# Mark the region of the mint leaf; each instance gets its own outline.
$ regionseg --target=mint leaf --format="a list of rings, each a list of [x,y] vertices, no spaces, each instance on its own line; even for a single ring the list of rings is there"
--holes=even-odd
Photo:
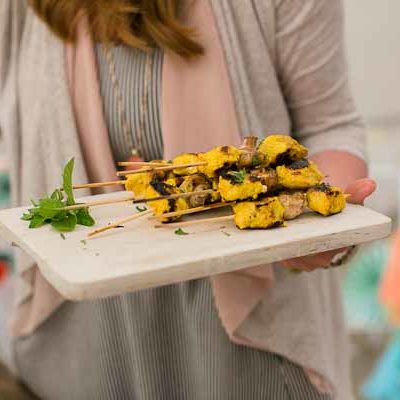
[[[261,163],[261,161],[257,155],[254,155],[252,158],[252,166],[255,167],[260,165]]]
[[[145,207],[136,206],[136,210],[139,212],[142,212],[147,211],[147,208]]]
[[[77,222],[77,218],[75,214],[73,213],[68,213],[61,219],[56,219],[51,222],[51,224],[57,231],[62,232],[69,232],[74,230],[76,226]]]
[[[235,183],[243,183],[247,174],[245,170],[243,169],[244,170],[236,171],[230,171],[226,174],[229,175],[232,182]]]
[[[37,213],[47,219],[51,219],[55,217],[56,215],[60,213],[60,208],[63,208],[64,206],[63,202],[57,199],[53,199],[45,197],[47,198],[40,199],[38,208]]]
[[[66,165],[64,169],[63,176],[63,188],[67,198],[66,204],[69,205],[74,205],[75,201],[73,192],[72,177],[74,166],[74,158],[72,158]]]
[[[92,226],[95,224],[95,220],[93,218],[89,213],[89,210],[86,208],[81,208],[83,209],[79,209],[76,213],[77,220],[77,224],[85,226]]]
[[[188,233],[183,230],[181,229],[183,228],[180,228],[174,231],[176,232],[173,232],[177,235],[187,235],[190,233]]]
[[[31,221],[33,217],[33,214],[32,213],[28,211],[28,212],[23,214],[21,218],[21,220],[27,221]]]
[[[62,192],[60,191],[62,190],[56,189],[52,194],[50,197],[51,199],[56,200],[62,201],[64,200],[64,196]]]
[[[42,226],[46,223],[46,219],[42,216],[38,214],[37,214],[32,217],[32,218],[29,225],[29,228],[32,229],[38,228]]]

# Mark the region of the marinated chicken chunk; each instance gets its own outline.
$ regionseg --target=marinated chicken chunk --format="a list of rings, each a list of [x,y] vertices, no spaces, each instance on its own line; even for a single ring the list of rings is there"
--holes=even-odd
[[[233,201],[249,199],[256,199],[261,194],[267,192],[267,186],[263,185],[260,178],[248,174],[244,169],[240,171],[229,171],[222,173],[219,179],[218,189],[223,201]]]
[[[194,153],[184,153],[175,157],[172,161],[173,164],[181,165],[182,164],[195,164],[200,162],[201,161],[198,154]],[[192,166],[194,167],[178,168],[173,170],[174,174],[179,175],[190,175],[195,174],[199,172],[198,166]]]
[[[235,224],[240,229],[263,229],[280,226],[284,225],[284,213],[285,209],[277,197],[269,197],[263,201],[263,205],[256,202],[242,202],[234,205],[233,207]]]
[[[327,216],[339,213],[345,208],[346,204],[346,199],[344,194],[342,190],[336,187],[331,186],[324,183],[312,188],[307,191],[307,204],[310,209],[324,216]]]
[[[316,164],[311,161],[303,159],[304,160],[297,161],[287,166],[278,166],[276,169],[279,184],[286,188],[293,189],[306,189],[314,186],[319,184],[323,178],[323,176],[316,165]]]
[[[285,164],[294,161],[300,160],[308,156],[308,150],[294,139],[292,137],[284,135],[270,135],[263,140],[258,147],[258,151],[262,153],[266,156],[266,162],[268,166],[275,166]]]
[[[199,171],[203,173],[210,178],[214,177],[217,172],[223,168],[226,168],[238,164],[241,154],[240,150],[233,146],[221,146],[215,148],[208,152],[199,154],[200,161],[204,161],[208,164],[199,167]]]

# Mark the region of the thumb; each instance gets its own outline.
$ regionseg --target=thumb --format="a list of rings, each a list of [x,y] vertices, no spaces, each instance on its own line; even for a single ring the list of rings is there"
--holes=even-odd
[[[373,179],[365,178],[364,179],[360,179],[353,182],[347,186],[345,193],[351,195],[347,198],[347,202],[357,204],[363,204],[364,200],[373,193],[376,189],[376,183]]]

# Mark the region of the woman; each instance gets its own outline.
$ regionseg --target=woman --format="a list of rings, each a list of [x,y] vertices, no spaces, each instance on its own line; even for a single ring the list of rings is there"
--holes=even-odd
[[[351,201],[361,203],[374,189],[374,182],[367,179],[364,158],[364,129],[349,93],[344,55],[342,10],[339,0],[267,0],[254,2],[207,0],[86,0],[32,0],[28,9],[24,0],[3,0],[1,7],[0,61],[1,127],[9,139],[14,176],[14,196],[16,203],[24,203],[57,185],[62,164],[73,155],[77,159],[76,181],[101,181],[114,177],[114,161],[129,157],[168,158],[182,151],[201,151],[220,144],[237,144],[249,131],[262,138],[269,132],[288,132],[307,146],[332,183],[347,188]],[[230,274],[158,288],[102,300],[77,303],[66,302],[48,284],[28,259],[21,259],[20,270],[30,290],[21,295],[13,326],[16,373],[42,399],[352,399],[337,270],[322,270],[330,266],[333,252],[267,266],[261,266]],[[288,274],[284,267],[316,272],[298,275]]]

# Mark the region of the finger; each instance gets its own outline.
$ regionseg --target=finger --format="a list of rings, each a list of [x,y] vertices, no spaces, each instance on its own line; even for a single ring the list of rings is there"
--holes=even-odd
[[[281,266],[285,268],[292,269],[296,269],[309,272],[316,269],[325,268],[329,267],[334,256],[343,252],[346,251],[346,248],[342,248],[313,255],[296,258],[285,260],[281,262]]]
[[[350,195],[347,199],[347,202],[357,204],[363,204],[364,200],[373,193],[376,189],[376,184],[374,180],[367,178],[359,179],[352,183],[347,187],[345,192]]]

